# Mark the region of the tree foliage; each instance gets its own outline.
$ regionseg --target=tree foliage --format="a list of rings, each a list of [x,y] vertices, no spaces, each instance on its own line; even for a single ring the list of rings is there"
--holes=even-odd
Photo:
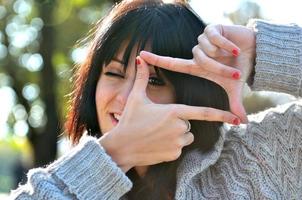
[[[68,106],[66,94],[70,92],[72,68],[75,62],[79,62],[84,55],[84,51],[79,47],[74,46],[76,41],[86,36],[93,23],[102,16],[115,1],[96,0],[1,0],[0,9],[0,72],[1,79],[0,84],[1,88],[7,88],[11,93],[12,98],[11,108],[6,125],[5,134],[10,135],[27,136],[31,144],[34,155],[34,166],[41,166],[47,164],[56,158],[57,150],[57,141],[58,137],[63,130],[62,127]]]

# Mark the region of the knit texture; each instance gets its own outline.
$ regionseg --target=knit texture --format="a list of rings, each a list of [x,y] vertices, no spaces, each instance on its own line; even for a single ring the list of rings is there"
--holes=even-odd
[[[264,90],[282,92],[301,97],[302,95],[302,29],[296,25],[286,25],[288,26],[267,23],[258,19],[257,23],[251,23],[257,33],[256,41],[257,39],[256,51],[257,55],[256,60],[257,65],[255,69],[256,71],[253,88],[255,90]]]
[[[195,150],[185,156],[177,171],[177,184],[175,198],[179,200],[202,199],[271,199],[275,200],[282,199],[302,199],[302,102],[298,101],[274,108],[250,116],[248,125],[232,126],[225,124],[220,130],[221,134],[219,139],[212,150],[206,153]],[[112,160],[94,138],[88,137],[87,141],[82,141],[74,150],[68,153],[45,169],[35,169],[30,171],[28,175],[29,179],[28,183],[12,193],[10,197],[20,199],[118,199],[131,189],[132,183],[116,164]],[[302,67],[301,63],[302,41],[301,28],[294,25],[287,26],[269,23],[262,21],[254,21],[254,27],[257,32],[256,37],[257,47],[256,51],[257,55],[253,90],[268,90],[288,93],[298,97],[302,97]]]
[[[29,179],[27,184],[20,187],[12,193],[11,198],[14,199],[71,199],[95,200],[100,199],[118,199],[132,188],[132,183],[117,165],[112,161],[111,157],[107,155],[96,139],[92,137],[84,137],[78,146],[55,162],[48,166],[46,169],[42,168],[33,169],[29,171],[28,176]]]
[[[221,137],[211,152],[206,154],[196,151],[187,155],[178,170],[178,179],[175,199],[274,199],[302,199],[302,105],[301,100],[249,116],[249,123],[245,125],[229,127],[225,126],[221,130]],[[302,65],[301,66],[302,39],[301,28],[294,25],[283,26],[262,21],[255,21],[253,25],[256,31],[257,55],[253,90],[267,90],[287,93],[301,97]]]

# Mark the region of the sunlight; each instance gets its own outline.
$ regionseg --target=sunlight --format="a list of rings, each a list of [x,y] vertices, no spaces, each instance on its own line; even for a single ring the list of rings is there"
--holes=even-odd
[[[290,0],[286,1],[282,0],[249,0],[251,1],[243,0],[231,0],[227,1],[215,0],[191,0],[191,4],[195,11],[208,23],[226,23],[230,22],[225,16],[225,14],[235,11],[239,7],[241,3],[248,2],[253,2],[257,3],[260,7],[261,13],[265,19],[275,21],[281,23],[291,23],[302,24],[302,19],[301,4],[299,0]]]

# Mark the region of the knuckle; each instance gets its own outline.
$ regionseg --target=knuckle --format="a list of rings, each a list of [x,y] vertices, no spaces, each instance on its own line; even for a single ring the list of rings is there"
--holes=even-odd
[[[168,69],[172,69],[174,64],[173,62],[175,58],[171,57],[168,57],[167,62],[168,60],[167,65]]]
[[[201,55],[199,54],[194,54],[194,57],[193,57],[195,64],[199,65],[197,66],[202,66],[204,63],[204,61]]]
[[[190,139],[191,143],[192,142],[194,141],[194,137],[193,133],[189,132],[188,135]]]
[[[180,133],[185,133],[187,129],[188,128],[186,123],[182,120],[179,121],[181,121],[179,126],[178,129]]]
[[[198,70],[199,67],[196,65],[198,63],[194,57],[193,60],[194,62],[189,64],[187,67],[187,73],[190,75],[194,75],[194,71]]]
[[[182,136],[183,132],[182,134],[178,134],[174,132],[173,136],[170,137],[169,140],[170,138],[170,142],[171,146],[170,147],[172,151],[176,150],[177,149],[181,149],[183,146],[183,141],[180,139],[184,136]]]
[[[223,114],[219,114],[219,119],[224,122],[226,122],[231,121],[229,117],[228,116]]]
[[[228,44],[227,40],[223,39],[220,41],[220,42],[222,46],[227,46]]]
[[[181,149],[183,146],[183,140],[182,142],[181,138],[177,138],[175,142],[175,148],[177,149]]]
[[[173,117],[177,116],[177,109],[175,105],[172,105],[168,112],[167,113],[168,117],[171,118],[169,117]]]
[[[198,64],[202,66],[207,66],[207,64],[208,64],[206,59],[203,57],[199,57],[197,60]]]
[[[156,56],[154,59],[154,65],[157,66],[159,65],[159,58]]]
[[[192,142],[194,142],[195,138],[194,134],[191,133],[192,137]]]
[[[140,73],[138,73],[136,77],[137,80],[144,80],[144,74]]]
[[[205,34],[200,34],[202,35],[199,35],[197,39],[199,43],[203,43],[202,42],[205,36],[203,35]]]
[[[197,54],[199,47],[200,46],[196,45],[192,48],[192,51],[193,55]]]
[[[206,28],[204,30],[205,33],[208,34],[212,31],[211,30],[212,26],[211,28],[212,25],[210,25],[206,26]]]
[[[218,118],[224,122],[232,122],[233,118],[233,116],[227,111],[223,111],[218,113]]]
[[[172,153],[171,152],[170,159],[171,160],[177,160],[180,156],[182,152],[182,151],[183,150],[179,149],[177,150]]]
[[[210,109],[208,108],[203,108],[202,114],[202,118],[205,120],[208,120],[209,118],[210,113]]]
[[[211,57],[213,57],[211,58],[217,57],[218,49],[217,47],[212,46],[210,47],[209,48],[207,54]]]
[[[187,141],[186,146],[192,144],[194,140],[194,135],[190,133],[186,133],[188,134],[187,139]]]
[[[218,73],[222,75],[229,73],[228,72],[228,70],[227,69],[222,67],[218,67],[217,70]]]
[[[220,38],[218,34],[214,33],[211,33],[209,37],[211,41],[212,42],[216,44],[219,43]]]
[[[136,77],[137,80],[143,80],[147,78],[147,74],[142,72],[137,72]]]

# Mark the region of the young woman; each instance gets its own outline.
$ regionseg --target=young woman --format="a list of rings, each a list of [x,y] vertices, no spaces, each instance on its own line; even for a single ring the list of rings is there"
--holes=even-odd
[[[110,14],[99,23],[92,41],[86,62],[78,68],[70,114],[66,124],[67,132],[74,144],[79,143],[74,149],[44,169],[40,168],[31,170],[28,175],[29,179],[27,184],[20,187],[10,195],[14,198],[25,199],[198,199],[238,199],[267,199],[298,198],[301,187],[301,158],[297,155],[301,152],[302,128],[301,105],[286,106],[279,111],[259,114],[246,125],[232,127],[221,122],[240,124],[239,118],[229,112],[229,108],[246,123],[244,110],[240,102],[241,83],[249,78],[258,89],[265,83],[268,89],[272,89],[274,84],[295,88],[296,95],[301,95],[301,68],[299,56],[289,42],[289,51],[281,59],[290,56],[292,62],[287,63],[288,71],[286,75],[280,74],[282,60],[273,59],[269,50],[279,52],[280,48],[269,34],[262,38],[261,31],[278,34],[282,28],[292,31],[289,37],[283,37],[290,41],[295,33],[300,45],[297,28],[275,26],[277,33],[267,23],[259,23],[260,40],[257,40],[258,50],[264,56],[259,58],[254,76],[253,65],[255,54],[255,40],[253,30],[237,27],[236,31],[223,30],[216,27],[209,28],[202,34],[205,25],[189,8],[187,4],[179,2],[167,3],[160,1],[135,1],[123,1],[112,10]],[[279,79],[268,79],[266,73],[277,74]],[[268,60],[271,65],[278,67],[268,69],[264,63]],[[243,31],[249,34],[244,34],[248,43],[239,34]],[[274,45],[270,46],[271,39]]]

